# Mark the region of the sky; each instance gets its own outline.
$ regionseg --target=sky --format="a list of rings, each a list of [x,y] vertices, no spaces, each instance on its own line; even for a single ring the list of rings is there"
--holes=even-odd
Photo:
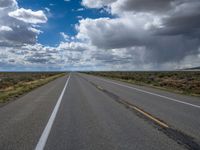
[[[92,70],[97,71],[122,70],[127,71],[135,70],[139,71],[146,70],[173,70],[200,66],[200,0],[55,0],[0,0],[0,71],[63,71],[67,70],[76,71],[87,71]]]

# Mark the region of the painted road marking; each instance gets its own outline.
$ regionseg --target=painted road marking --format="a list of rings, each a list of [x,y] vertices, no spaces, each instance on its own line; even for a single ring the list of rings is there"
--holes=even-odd
[[[146,117],[151,120],[163,127],[165,128],[169,128],[169,126],[165,123],[162,121],[161,121],[152,115],[150,113],[146,112],[133,104],[128,102],[129,101],[124,100],[120,98],[121,99],[117,101],[120,102],[122,104],[123,104],[128,107],[138,112]],[[96,87],[100,90],[104,92],[106,91],[100,86],[98,84]]]
[[[152,95],[166,99],[179,103],[191,106],[196,108],[200,108],[200,106],[198,105],[193,104],[186,102],[185,102],[172,98],[158,94],[150,92],[140,89],[132,87],[127,85],[123,85],[119,83],[116,83],[112,81],[107,80],[100,78],[97,79],[110,83],[114,83],[113,84],[128,88],[141,92]]]
[[[166,123],[164,123],[153,116],[136,107],[134,106],[128,106],[139,112],[148,118],[152,120],[161,126],[166,128],[170,128],[169,127]]]
[[[36,150],[43,150],[45,146],[47,140],[53,124],[58,111],[62,100],[64,94],[67,86],[69,82],[70,76],[70,74],[67,80],[60,96],[57,102],[51,115],[45,128],[39,140],[35,149]]]

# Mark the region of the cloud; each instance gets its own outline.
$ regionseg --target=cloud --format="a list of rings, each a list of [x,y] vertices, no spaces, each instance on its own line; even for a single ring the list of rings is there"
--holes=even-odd
[[[99,0],[95,1],[91,0],[83,0],[82,3],[82,5],[87,7],[90,8],[98,8],[109,7],[111,8],[111,12],[114,13],[121,14],[119,13],[131,11],[138,12],[162,12],[171,9],[171,8],[176,0]]]
[[[50,8],[46,7],[45,6],[45,10],[49,13],[51,11]]]
[[[6,8],[12,6],[13,7],[17,7],[17,3],[16,0],[1,0],[0,3],[0,8]]]
[[[60,34],[65,41],[69,41],[69,36],[63,32],[60,32]]]
[[[17,1],[13,0],[5,0],[7,1],[2,0],[0,3],[0,51],[6,48],[1,48],[6,46],[11,47],[17,47],[22,46],[25,44],[36,44],[38,35],[43,32],[37,28],[39,28],[38,23],[44,23],[47,21],[47,17],[45,15],[42,10],[37,11],[33,11],[29,9],[19,8]]]
[[[57,46],[53,47],[47,46],[42,45],[37,42],[38,35],[43,32],[39,28],[41,27],[36,24],[42,23],[45,17],[38,17],[40,11],[35,11],[27,10],[20,8],[16,7],[11,3],[9,6],[0,10],[0,64],[2,65],[1,70],[22,69],[20,70],[28,69],[39,70],[39,69],[46,70],[61,70],[66,67],[70,68],[74,66],[78,67],[80,63],[85,64],[81,61],[82,53],[88,48],[85,43],[71,42],[62,42]],[[17,16],[16,15],[17,19],[10,16],[7,14],[18,11],[19,10],[23,10],[24,13],[30,12],[27,19],[27,15],[23,15],[20,12]],[[64,33],[60,34],[66,39],[71,38]]]
[[[105,0],[99,0],[94,2],[90,0],[83,0],[82,4],[89,8],[102,8],[107,7],[108,13],[114,14],[115,18],[82,19],[76,27],[78,33],[76,37],[80,40],[87,42],[98,49],[98,53],[96,53],[94,58],[96,58],[109,65],[116,65],[118,61],[117,69],[124,66],[128,66],[135,69],[134,65],[143,68],[157,68],[161,69],[166,68],[170,69],[180,67],[184,59],[195,58],[194,55],[199,55],[200,39],[200,28],[199,17],[200,2],[197,0],[192,1],[186,0],[182,1],[178,0],[167,0],[163,1],[153,0],[113,0],[109,1]],[[108,55],[99,54],[99,50],[106,54]],[[191,60],[192,65],[195,60]],[[184,62],[182,65],[186,65]],[[110,51],[110,53],[106,52]]]
[[[191,1],[187,0],[110,0],[82,0],[82,5],[88,8],[96,8],[105,11],[113,16],[109,18],[99,18],[95,19],[79,17],[80,21],[76,26],[77,35],[71,37],[63,32],[60,32],[60,36],[64,39],[56,46],[45,46],[38,43],[37,38],[42,32],[40,28],[41,23],[46,23],[48,19],[42,10],[34,11],[30,9],[20,8],[15,0],[2,0],[0,3],[0,63],[6,68],[15,68],[15,66],[23,68],[39,68],[44,70],[55,69],[92,70],[149,70],[178,69],[186,67],[198,66],[200,62],[200,28],[199,15],[200,4],[199,0],[195,0]]]
[[[23,27],[12,27],[13,31],[9,31],[8,33],[8,31],[0,32],[0,46],[11,45],[9,46],[14,46],[26,44],[32,44],[36,43],[37,39],[37,35],[41,32],[39,30],[32,28],[26,28],[22,26]]]
[[[173,2],[176,0],[117,0],[116,2],[111,4],[111,8],[113,13],[115,13],[119,14],[121,12],[127,12],[131,11],[136,12],[164,12],[170,10],[172,8]]]
[[[8,26],[1,26],[0,28],[0,32],[2,32],[7,31],[5,32],[13,31],[13,29]]]
[[[16,63],[25,65],[38,64],[42,65],[46,64],[47,65],[56,64],[61,61],[62,61],[61,56],[64,55],[60,53],[63,53],[56,47],[52,47],[44,46],[40,44],[33,44],[35,45],[26,44],[26,45],[19,47],[15,47],[15,49],[11,47],[10,48],[6,48],[6,54],[11,58],[13,58],[14,57],[16,61],[14,62]]]
[[[76,42],[61,42],[59,46],[58,45],[58,49],[60,49],[68,51],[79,51],[79,52],[87,50],[90,48],[86,43]]]
[[[133,16],[121,18],[113,19],[106,18],[94,19],[81,19],[80,24],[77,28],[78,31],[77,38],[84,40],[89,40],[91,43],[99,48],[103,48],[107,49],[118,48],[131,47],[131,46],[144,44],[143,37],[148,38],[148,31],[145,31],[143,26],[145,25],[145,21],[149,19],[148,16],[146,16],[142,15],[140,18],[137,14],[137,16]]]
[[[77,11],[84,11],[86,9],[82,8],[78,8]]]
[[[37,43],[37,39],[38,35],[43,32],[39,28],[41,27],[36,24],[44,23],[47,22],[47,18],[41,10],[37,11],[33,11],[29,9],[19,8],[17,1],[13,0],[1,0],[0,3],[0,54],[1,58],[0,60],[0,64],[2,64],[1,70],[5,70],[16,69],[22,67],[21,69],[27,68],[35,64],[38,68],[37,64],[38,65],[46,64],[46,66],[51,66],[47,64],[52,64],[60,61],[60,52],[56,48],[52,47],[43,46]]]
[[[82,3],[82,5],[87,7],[90,8],[101,8],[110,4],[113,2],[117,1],[115,0],[96,0],[98,1],[90,0],[83,0]]]
[[[79,19],[83,19],[85,17],[81,16],[78,16],[75,18]]]
[[[54,3],[50,3],[49,6],[55,6],[55,4]]]
[[[24,22],[27,23],[37,24],[40,23],[45,23],[47,22],[47,18],[43,11],[39,10],[40,11],[32,11],[31,9],[27,9],[22,8],[18,9],[14,11],[8,13],[9,16]]]
[[[30,27],[29,26],[28,31],[30,31],[37,34],[37,35],[41,33],[42,33],[42,31],[32,27]]]
[[[193,2],[183,3],[175,7],[175,9],[170,12],[168,16],[162,19],[163,26],[164,27],[157,31],[157,32],[161,34],[170,35],[183,35],[194,36],[198,37],[200,34],[200,20],[197,18],[200,18],[200,1],[196,1],[194,0]]]

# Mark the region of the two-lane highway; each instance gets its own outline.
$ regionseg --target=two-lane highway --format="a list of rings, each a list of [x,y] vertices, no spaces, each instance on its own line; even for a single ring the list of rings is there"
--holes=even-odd
[[[145,150],[192,149],[198,148],[199,132],[199,119],[194,120],[200,113],[199,107],[193,107],[186,104],[170,101],[158,96],[142,93],[136,90],[126,87],[127,84],[97,77],[81,74],[72,73],[68,79],[67,75],[31,92],[19,99],[1,108],[0,109],[0,149],[6,149],[25,150],[30,149],[67,150],[96,150],[100,149],[111,150],[115,149],[124,150]],[[140,107],[147,112],[169,124],[189,136],[195,138],[194,143],[189,148],[186,141],[178,141],[166,133],[143,117],[143,115],[131,110],[115,100],[111,93]],[[152,92],[173,98],[199,106],[199,99],[191,98],[152,89],[144,88],[145,91]],[[125,86],[116,85],[120,83]],[[190,143],[194,139],[189,139]]]

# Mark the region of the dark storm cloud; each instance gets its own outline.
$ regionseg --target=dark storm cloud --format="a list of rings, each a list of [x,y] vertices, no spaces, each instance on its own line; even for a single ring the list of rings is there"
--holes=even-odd
[[[95,56],[96,59],[115,65],[120,59],[122,64],[128,62],[131,64],[137,64],[141,63],[148,64],[152,63],[159,65],[170,62],[179,62],[188,56],[193,55],[199,55],[200,39],[200,0],[126,0],[115,0],[107,6],[111,8],[110,11],[118,16],[117,18],[82,19],[78,27],[77,26],[78,33],[77,37],[81,39],[90,41],[95,46],[100,49],[111,51],[114,49],[118,51],[119,55],[108,54],[108,56]],[[122,51],[127,57],[123,56],[119,57]],[[88,6],[90,1],[88,0]],[[141,47],[143,47],[141,51]]]
[[[147,61],[156,63],[169,62],[177,62],[181,60],[186,56],[191,55],[196,55],[199,53],[198,49],[200,45],[200,40],[198,39],[190,39],[186,38],[183,36],[173,36],[169,37],[162,37],[156,38],[158,39],[152,42],[151,45],[147,45],[146,48],[147,48],[146,53],[148,59],[145,60]]]
[[[4,31],[0,32],[0,40],[4,41],[4,45],[9,44],[7,43],[12,43],[13,46],[17,45],[30,44],[35,44],[36,42],[38,33],[34,32],[28,28],[23,26],[19,26],[17,27],[13,27],[13,31]],[[3,46],[3,41],[2,44]]]
[[[118,0],[117,2],[112,4],[111,6],[114,12],[130,11],[139,12],[162,12],[167,11],[172,8],[172,2],[176,1],[174,0]]]
[[[94,52],[96,53],[92,54],[92,58],[96,60],[97,61],[101,62],[103,64],[115,64],[115,65],[119,64],[124,65],[122,64],[131,63],[129,62],[133,59],[131,58],[133,57],[125,55],[121,56],[123,55],[113,54],[115,53],[108,51],[104,51],[102,54],[102,51],[97,51],[99,52]]]
[[[156,32],[165,35],[179,35],[177,34],[193,36],[199,38],[200,36],[200,1],[194,1],[192,2],[186,3],[182,3],[181,5],[176,7],[177,11],[173,10],[175,11],[170,12],[168,17],[167,17],[162,20],[164,27]]]
[[[16,61],[13,59],[9,59],[10,64],[11,63],[14,63]]]

